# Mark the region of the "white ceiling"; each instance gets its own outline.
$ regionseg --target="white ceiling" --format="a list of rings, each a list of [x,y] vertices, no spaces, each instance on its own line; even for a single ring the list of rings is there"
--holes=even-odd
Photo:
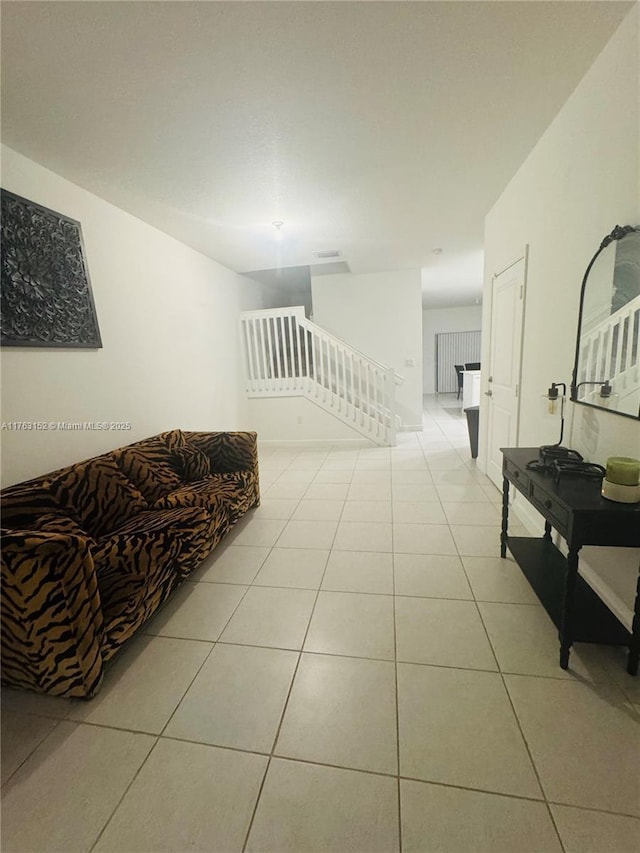
[[[630,2],[251,2],[4,2],[2,10],[3,142],[239,272],[315,263],[312,252],[336,248],[354,273],[421,267],[425,306],[471,305],[481,296],[483,221],[486,213],[628,11]],[[284,220],[282,241],[274,240],[273,220]]]

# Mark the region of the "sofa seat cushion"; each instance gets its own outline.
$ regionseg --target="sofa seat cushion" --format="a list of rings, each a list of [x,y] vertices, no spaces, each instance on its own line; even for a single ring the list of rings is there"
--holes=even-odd
[[[220,491],[217,483],[212,476],[198,482],[185,484],[161,499],[152,508],[165,511],[172,508],[199,507],[205,508],[210,518],[209,530],[210,544],[213,548],[235,521],[234,508]]]
[[[38,531],[45,532],[59,533],[93,539],[70,515],[60,512],[51,512],[43,515],[39,517],[36,528]]]
[[[230,512],[232,523],[236,522],[242,515],[256,503],[255,496],[257,484],[255,472],[248,470],[229,473],[212,474],[206,481],[215,489],[215,493],[224,501]]]
[[[181,463],[175,458],[174,453],[178,446],[177,442],[181,440],[182,434],[178,431],[172,431],[116,451],[112,455],[123,472],[136,486],[151,505],[159,499],[182,484]],[[179,437],[173,434],[179,432]]]
[[[176,576],[175,568],[179,557],[181,545],[180,538],[175,536],[171,530],[117,534],[104,540],[93,549],[94,560],[105,620],[105,627],[111,642],[115,639],[112,635],[113,624],[123,626],[135,619],[136,611],[142,606],[147,595],[152,595],[157,588]]]
[[[251,486],[253,482],[253,473],[248,471],[223,474],[213,474],[200,481],[186,484],[167,495],[154,504],[153,509],[163,509],[171,507],[188,506],[206,506],[211,513],[223,515],[233,524],[248,509],[253,505]]]
[[[118,574],[132,573],[157,564],[161,567],[170,564],[179,575],[186,576],[210,550],[209,539],[211,524],[210,514],[205,507],[193,506],[191,507],[143,511],[106,537],[99,540],[92,551],[99,579],[106,572]],[[171,543],[171,547],[166,546],[165,535]]]
[[[69,467],[52,480],[49,487],[60,508],[67,511],[91,537],[100,538],[118,527],[136,514],[148,508],[147,502],[135,485],[125,476],[111,456],[107,454]]]
[[[153,504],[152,509],[157,510],[194,506],[204,507],[213,512],[220,506],[224,504],[224,496],[220,492],[214,479],[210,476],[197,482],[183,484]]]

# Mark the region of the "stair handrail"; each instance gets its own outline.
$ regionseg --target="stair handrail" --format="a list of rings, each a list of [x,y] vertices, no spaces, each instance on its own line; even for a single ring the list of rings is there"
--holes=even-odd
[[[584,334],[580,342],[581,367],[581,373],[587,374],[592,367],[591,361],[592,355],[591,347],[594,343],[601,340],[604,334],[610,332],[617,324],[622,329],[622,324],[627,318],[631,319],[640,306],[640,295],[630,300],[615,312],[605,317],[590,330]],[[623,370],[619,370],[619,358],[616,362],[616,372],[605,377],[611,382],[628,373],[633,367],[638,368],[638,358],[632,365],[628,360]],[[613,354],[612,344],[613,340],[610,336],[607,342],[607,351],[605,357],[607,371],[610,365]],[[618,336],[617,348],[619,352],[622,345],[622,332]],[[627,346],[631,346],[630,340]]]
[[[281,308],[261,309],[241,312],[241,318],[281,317],[285,313],[295,318],[298,323],[312,333],[318,334],[351,351],[364,361],[384,372],[393,369],[394,375],[394,383],[399,386],[405,383],[406,377],[399,374],[392,368],[372,358],[357,348],[307,318],[304,306],[288,306]]]
[[[377,368],[379,370],[385,372],[389,370],[393,370],[395,385],[402,385],[407,379],[398,373],[392,368],[370,357],[357,348],[343,340],[307,318],[303,317],[299,324],[304,328],[324,338],[349,350],[358,356],[362,360]]]
[[[405,384],[406,378],[395,371],[395,369],[374,359],[357,348],[307,318],[303,315],[300,325],[313,333],[319,334],[332,342],[344,347],[358,356],[359,358],[382,371],[393,370],[394,384],[399,385]]]
[[[626,317],[634,313],[640,306],[640,296],[637,296],[627,302],[615,312],[608,315],[595,325],[588,331],[583,332],[586,339],[595,337],[608,327],[615,325]]]

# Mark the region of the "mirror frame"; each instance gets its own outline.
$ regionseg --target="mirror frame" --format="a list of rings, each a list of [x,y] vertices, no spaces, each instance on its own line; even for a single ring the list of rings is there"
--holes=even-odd
[[[640,226],[627,225],[623,226],[616,225],[614,229],[603,239],[598,249],[590,261],[585,272],[582,282],[580,294],[578,323],[576,341],[574,362],[571,385],[570,400],[574,403],[636,420],[640,420],[640,411],[636,415],[577,399],[578,393],[577,381],[578,373],[578,365],[580,350],[580,341],[585,291],[590,271],[602,251],[613,242],[621,239],[634,232],[640,232]]]

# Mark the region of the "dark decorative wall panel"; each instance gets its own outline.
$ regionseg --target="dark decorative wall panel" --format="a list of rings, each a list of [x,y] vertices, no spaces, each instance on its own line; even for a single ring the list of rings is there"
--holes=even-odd
[[[8,346],[100,348],[102,344],[85,258],[80,223],[2,189],[1,194],[1,225],[2,247],[1,272],[1,345]]]

